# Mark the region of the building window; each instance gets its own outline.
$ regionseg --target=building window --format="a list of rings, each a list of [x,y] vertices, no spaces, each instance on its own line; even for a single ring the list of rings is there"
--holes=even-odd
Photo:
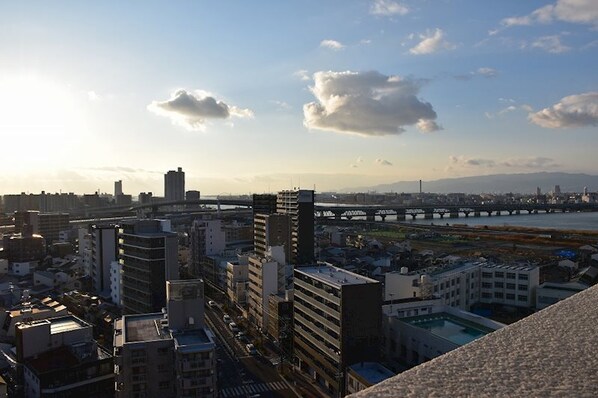
[[[518,286],[518,290],[522,291],[526,291],[528,290],[528,286],[527,285],[519,284]]]
[[[488,282],[482,282],[482,288],[484,288],[491,289],[492,287],[492,283]]]
[[[514,273],[507,273],[506,275],[507,279],[516,279],[516,274]]]
[[[503,293],[501,292],[494,292],[494,297],[500,299],[504,298],[503,297]]]
[[[518,299],[519,301],[523,301],[527,302],[528,298],[528,296],[526,295],[518,295]]]
[[[504,272],[497,272],[499,271],[495,272],[495,277],[498,278],[504,278]]]
[[[494,284],[495,288],[502,288],[504,287],[504,283],[502,282],[495,282]]]
[[[494,275],[490,272],[482,272],[482,278],[492,278],[493,276]]]
[[[526,274],[519,274],[518,276],[519,280],[528,280],[528,275]]]
[[[513,283],[507,283],[506,286],[507,289],[514,290],[516,289],[516,285]]]
[[[492,298],[492,297],[491,293],[486,292],[482,292],[481,296],[483,297],[481,298],[485,298],[487,299]]]
[[[509,300],[515,300],[515,294],[511,293],[507,293],[506,295],[506,299]]]

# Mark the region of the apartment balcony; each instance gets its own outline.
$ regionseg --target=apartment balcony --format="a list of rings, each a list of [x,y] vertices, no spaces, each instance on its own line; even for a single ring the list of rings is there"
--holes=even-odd
[[[595,351],[598,320],[598,286],[594,286],[542,310],[524,319],[428,362],[400,374],[379,384],[351,396],[354,397],[423,397],[434,396],[509,397],[544,397],[551,396],[574,397],[598,397],[598,356]]]

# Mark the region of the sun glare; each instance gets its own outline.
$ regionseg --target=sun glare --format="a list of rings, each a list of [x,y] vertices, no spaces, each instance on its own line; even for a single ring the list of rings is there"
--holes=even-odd
[[[15,149],[11,151],[4,151],[3,157],[13,157],[15,161],[25,156],[49,162],[71,146],[70,140],[80,128],[82,119],[76,103],[76,99],[69,87],[36,75],[17,75],[0,77],[0,138],[2,147]]]

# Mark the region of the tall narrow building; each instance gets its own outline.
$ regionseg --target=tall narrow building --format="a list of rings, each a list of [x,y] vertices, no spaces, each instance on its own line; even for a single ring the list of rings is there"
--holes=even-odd
[[[133,222],[124,223],[120,226],[118,235],[119,261],[122,266],[122,297],[123,313],[128,314],[158,312],[166,305],[166,297],[165,284],[167,280],[179,280],[178,263],[178,239],[176,233],[171,232],[169,221],[161,220],[141,220]]]
[[[117,259],[117,227],[114,225],[93,225],[91,228],[91,271],[92,287],[95,292],[107,297],[110,293],[110,271],[111,263]]]
[[[168,171],[164,176],[164,195],[166,201],[172,201],[185,200],[185,174],[180,166],[176,171],[172,170]]]
[[[289,215],[291,222],[291,246],[290,263],[294,265],[300,265],[313,263],[314,259],[314,248],[315,244],[314,233],[315,224],[314,211],[314,190],[289,190],[279,192],[277,196],[277,213]]]

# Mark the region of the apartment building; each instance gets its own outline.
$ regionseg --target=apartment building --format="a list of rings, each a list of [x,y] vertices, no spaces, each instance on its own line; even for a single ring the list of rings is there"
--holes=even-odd
[[[249,280],[249,268],[248,257],[239,255],[237,261],[231,261],[227,262],[227,296],[230,302],[235,304],[240,307],[246,307],[247,303],[247,296]]]
[[[311,264],[314,260],[314,249],[315,245],[314,234],[315,221],[314,212],[314,200],[315,196],[313,190],[288,190],[277,193],[277,213],[289,215],[291,224],[291,248],[290,263],[294,265]]]
[[[124,314],[147,313],[160,311],[166,305],[166,297],[165,284],[167,280],[175,280],[179,278],[177,254],[178,256],[178,243],[177,234],[170,231],[170,222],[162,220],[141,220],[121,224],[118,233],[119,261],[122,266],[122,305]]]
[[[93,340],[93,326],[72,315],[55,318],[19,323],[16,328],[16,364],[15,373],[17,381],[15,394],[27,397],[74,397],[83,396],[93,398],[111,396],[114,389],[113,356]]]
[[[190,272],[195,277],[204,277],[204,271],[201,265],[203,259],[207,256],[219,255],[225,250],[226,244],[224,231],[222,229],[222,221],[218,219],[210,220],[212,219],[199,219],[193,221],[190,232],[190,240],[191,262]]]
[[[117,227],[114,225],[92,225],[91,230],[91,270],[92,288],[97,293],[107,295],[110,290],[110,271],[111,263],[117,260],[118,247],[117,242]]]
[[[326,264],[294,268],[294,350],[301,370],[309,375],[332,396],[344,396],[346,367],[359,362],[376,362],[379,358],[379,348],[382,340],[381,325],[382,286],[378,281]]]
[[[114,334],[115,380],[117,398],[138,398],[199,397],[214,398],[218,396],[216,380],[216,356],[214,335],[204,322],[204,301],[203,280],[194,280],[167,281],[168,302],[166,312],[131,315],[126,315],[115,322]]]

